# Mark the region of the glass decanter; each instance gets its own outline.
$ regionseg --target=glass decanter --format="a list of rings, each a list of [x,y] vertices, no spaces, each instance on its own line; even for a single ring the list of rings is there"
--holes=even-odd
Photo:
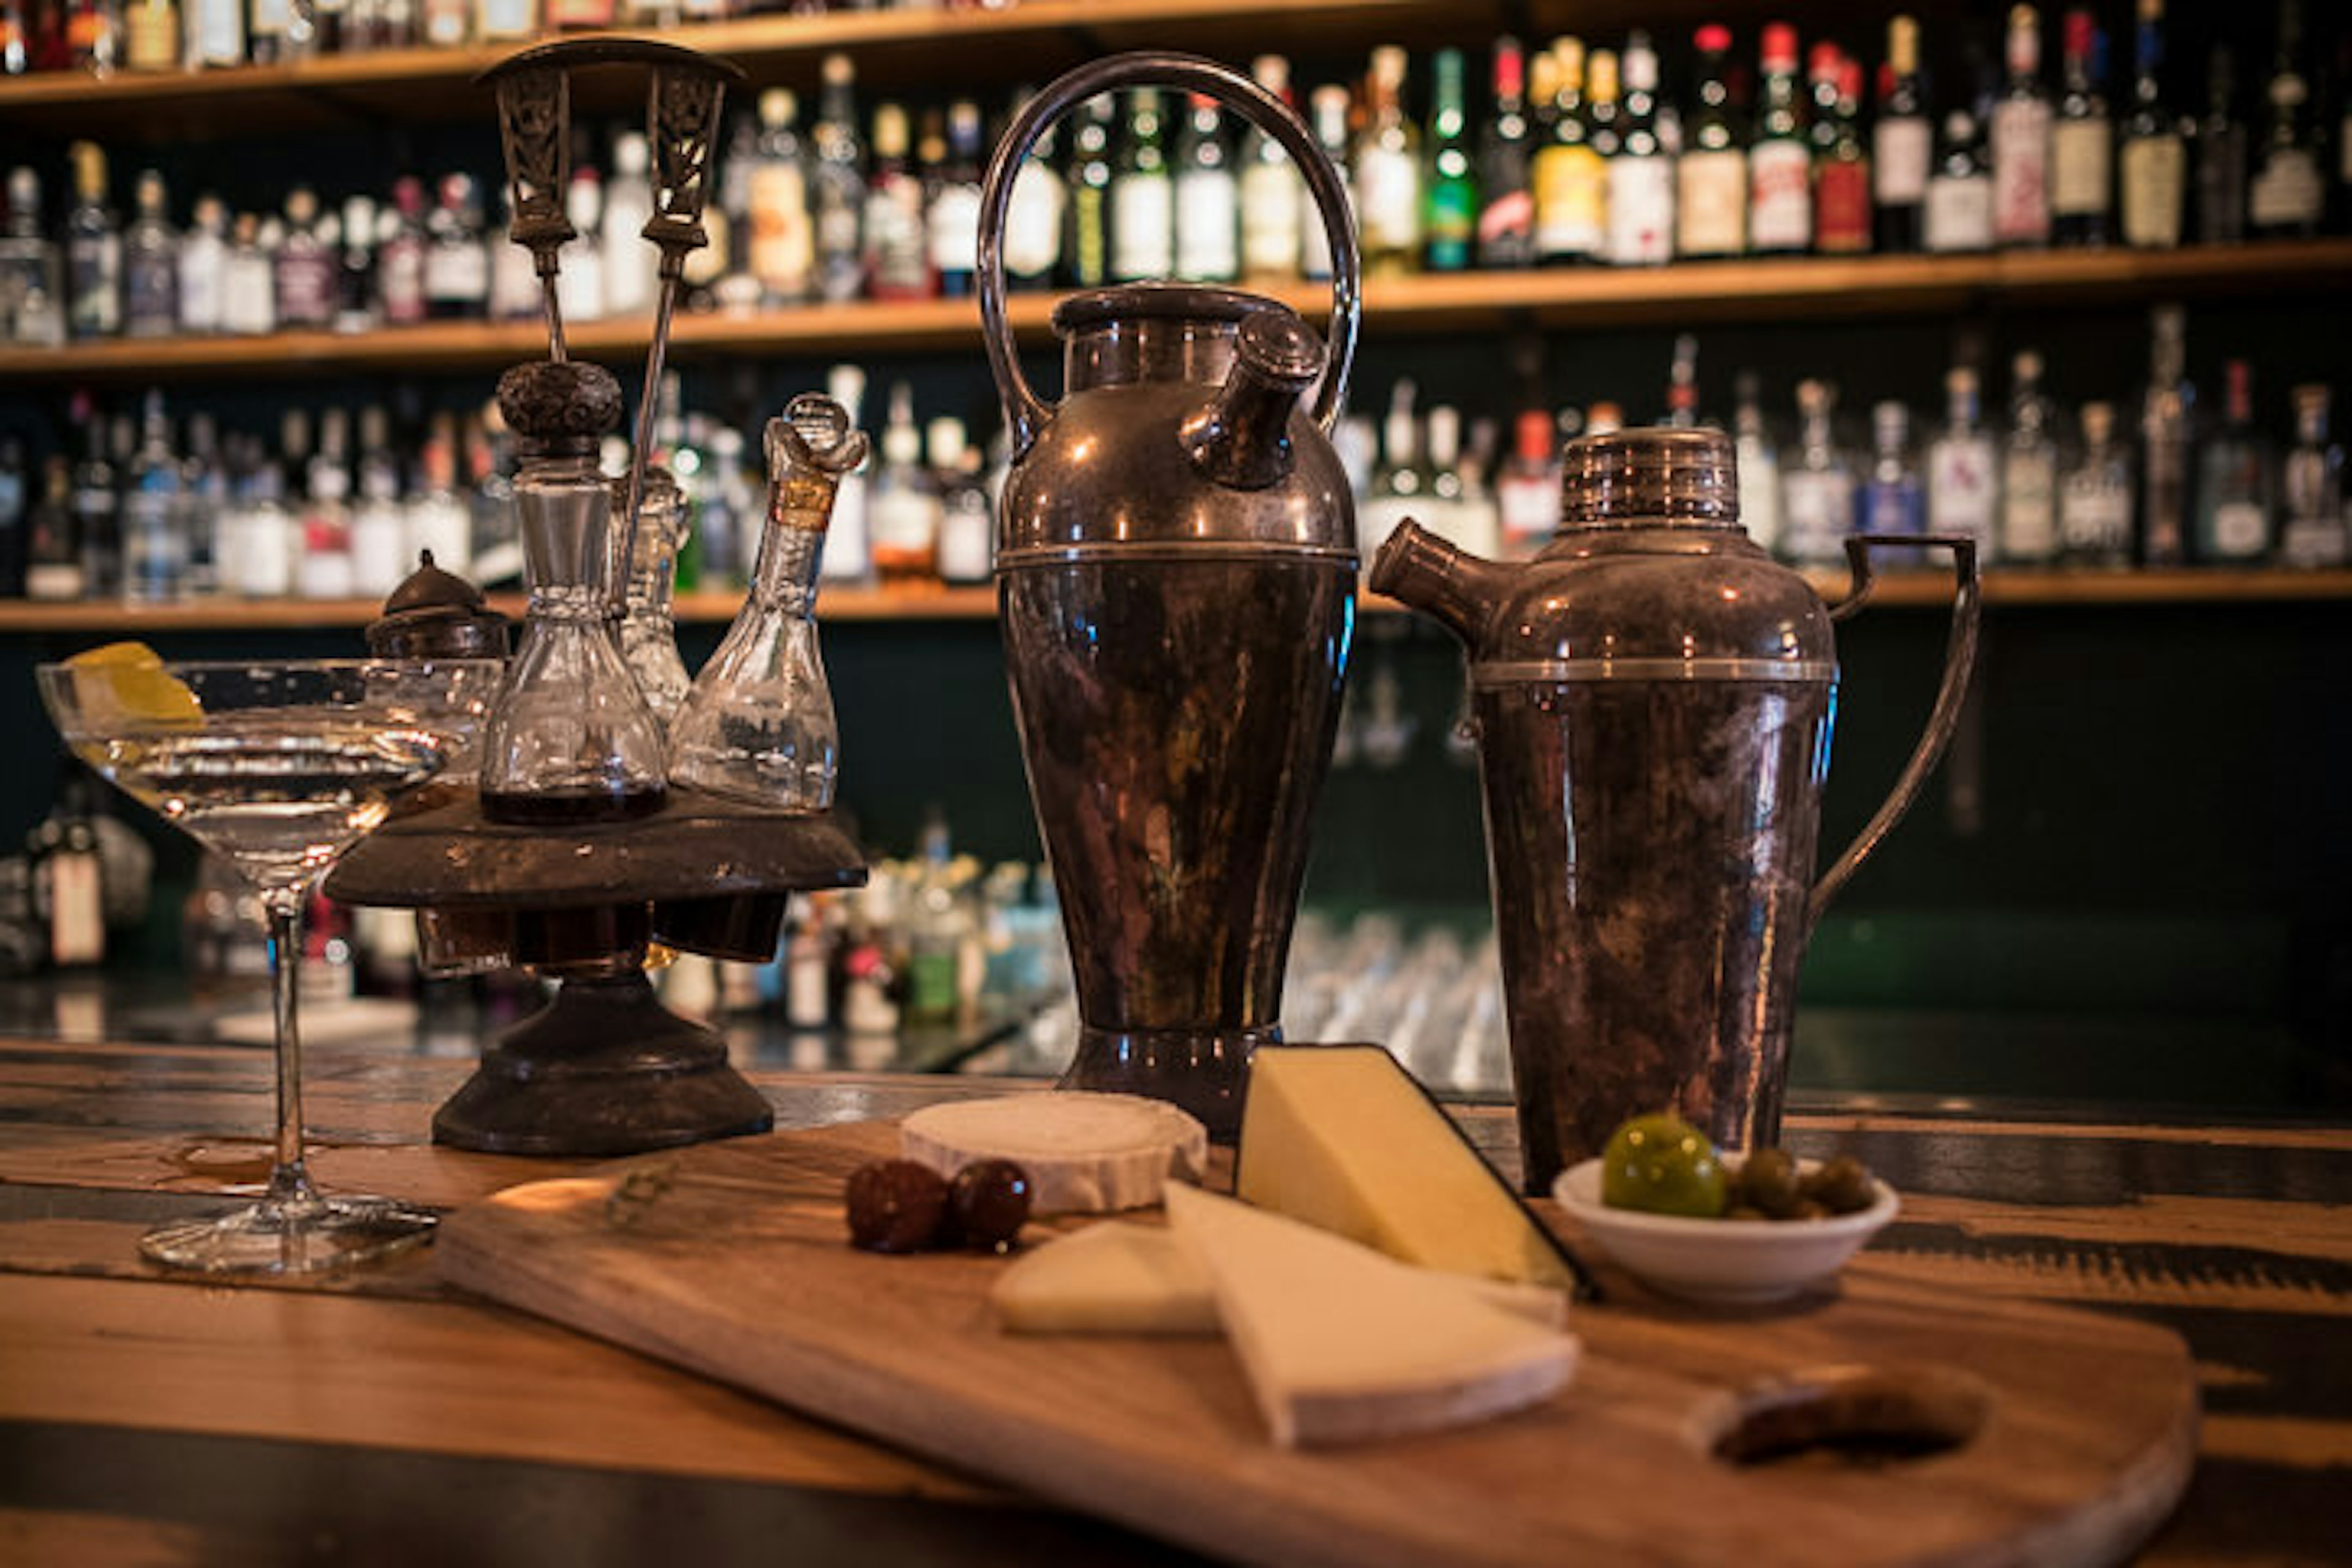
[[[797,396],[766,428],[765,448],[770,478],[768,514],[750,595],[716,653],[699,673],[671,730],[670,782],[791,813],[819,814],[833,804],[837,761],[837,729],[813,618],[823,546],[839,480],[864,462],[869,444],[840,404],[820,394]]]
[[[638,818],[659,810],[667,798],[662,768],[665,733],[615,642],[611,490],[588,453],[580,451],[528,463],[513,485],[530,594],[521,645],[484,737],[479,791],[485,814],[493,820],[517,824],[576,826]]]
[[[647,468],[635,535],[634,557],[625,575],[625,610],[618,635],[622,658],[635,679],[654,715],[666,727],[674,721],[692,683],[677,648],[672,606],[677,557],[685,542],[688,526],[683,495],[674,479],[661,467]],[[624,476],[611,482],[614,516],[626,505],[627,479]]]

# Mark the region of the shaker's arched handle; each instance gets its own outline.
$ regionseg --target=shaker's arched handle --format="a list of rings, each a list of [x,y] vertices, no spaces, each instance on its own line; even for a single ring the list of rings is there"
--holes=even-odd
[[[1891,792],[1856,837],[1820,879],[1810,896],[1807,926],[1815,925],[1830,902],[1910,807],[1946,750],[1958,725],[1975,662],[1980,619],[1981,594],[1977,540],[1966,535],[1905,535],[1866,534],[1849,537],[1844,543],[1853,572],[1853,590],[1832,612],[1832,620],[1842,620],[1859,610],[1875,587],[1875,574],[1868,557],[1872,548],[1939,548],[1952,551],[1956,587],[1943,675],[1926,729]]]
[[[1281,145],[1296,163],[1320,209],[1332,258],[1332,310],[1328,337],[1328,366],[1310,412],[1327,434],[1337,418],[1352,364],[1360,310],[1360,270],[1352,215],[1345,191],[1323,151],[1293,110],[1248,77],[1203,57],[1163,51],[1139,51],[1113,55],[1072,69],[1045,87],[1017,112],[994,151],[982,186],[977,288],[986,353],[1003,400],[1014,460],[1027,450],[1051,412],[1022,374],[1007,321],[1003,240],[1013,187],[1034,142],[1048,124],[1098,94],[1129,86],[1172,87],[1213,97]]]

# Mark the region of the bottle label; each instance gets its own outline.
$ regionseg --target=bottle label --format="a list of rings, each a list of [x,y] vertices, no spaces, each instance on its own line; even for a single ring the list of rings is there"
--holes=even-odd
[[[969,277],[976,271],[980,225],[980,192],[976,186],[957,182],[942,184],[931,203],[927,217],[931,265],[942,275]]]
[[[1604,241],[1605,164],[1598,153],[1587,146],[1549,146],[1536,154],[1533,170],[1538,253],[1549,258],[1596,256]]]
[[[216,238],[201,234],[188,237],[183,246],[178,263],[179,326],[188,332],[212,332],[222,329],[225,250]]]
[[[1989,247],[1992,240],[1992,182],[1979,174],[1964,177],[1937,177],[1928,185],[1925,228],[1925,247],[1933,252],[1979,251]]]
[[[2187,162],[2184,143],[2178,135],[2138,139],[2126,145],[2122,160],[2123,184],[2122,233],[2126,244],[2137,247],[2171,248],[2180,243]]]
[[[865,239],[873,261],[873,279],[876,289],[901,297],[929,293],[929,252],[922,213],[922,196],[919,184],[910,178],[900,178],[872,192],[866,214]]]
[[[109,235],[77,237],[69,242],[67,257],[70,296],[70,324],[75,336],[113,335],[121,326],[120,284],[121,265],[119,236]]]
[[[2067,553],[2100,557],[2127,556],[2131,539],[2131,510],[2128,489],[2095,479],[2070,480],[2065,489],[2060,520],[2061,545]]]
[[[1834,470],[1796,469],[1783,473],[1782,544],[1786,554],[1794,561],[1811,563],[1832,563],[1843,559],[1843,539],[1853,531],[1854,498],[1848,476]]]
[[[1406,154],[1387,149],[1367,148],[1360,155],[1356,171],[1363,248],[1368,252],[1418,252],[1420,237],[1420,172],[1416,163]]]
[[[487,301],[488,291],[488,258],[483,245],[469,239],[452,244],[435,244],[427,249],[423,265],[424,291],[428,300],[467,305],[481,305]]]
[[[2024,563],[2048,561],[2057,552],[2054,458],[2047,449],[2010,454],[2004,465],[1998,546],[2001,559]]]
[[[480,0],[480,32],[484,41],[492,41],[528,38],[536,30],[531,0]],[[287,0],[269,0],[273,4],[283,6]]]
[[[1003,239],[1003,264],[1012,278],[1026,280],[1048,279],[1061,259],[1066,190],[1059,175],[1034,162],[1025,164],[1016,179],[1008,206]]]
[[[1958,533],[1976,539],[1983,555],[1990,557],[1995,546],[1995,463],[1990,443],[1979,438],[1954,438],[1938,442],[1932,451],[1927,507],[1930,531]]]
[[[980,584],[990,580],[992,570],[993,523],[985,504],[950,506],[945,511],[939,534],[938,559],[940,576],[950,584]]]
[[[2220,504],[2212,511],[2210,543],[2212,553],[2218,557],[2234,560],[2259,558],[2267,546],[2268,521],[2264,509],[2257,500],[2241,500]]]
[[[136,255],[126,268],[124,314],[126,330],[133,334],[168,334],[181,328],[178,268],[168,257]]]
[[[1759,437],[1742,436],[1737,445],[1739,521],[1743,530],[1759,547],[1776,552],[1781,542],[1780,483],[1778,464],[1767,442]]]
[[[798,300],[808,291],[814,259],[814,237],[809,215],[805,177],[800,164],[789,159],[767,158],[755,164],[749,180],[748,266],[764,291],[780,300]]]
[[[1677,252],[1685,257],[1736,256],[1745,251],[1748,175],[1747,154],[1737,148],[1686,152],[1678,162]]]
[[[1663,156],[1621,157],[1608,163],[1608,258],[1621,265],[1663,264],[1672,258],[1675,230],[1675,173],[1672,162]]]
[[[1281,279],[1297,276],[1300,268],[1302,213],[1298,180],[1287,164],[1255,163],[1244,173],[1240,184],[1243,269],[1253,278]]]
[[[290,15],[290,0],[249,0],[250,31],[256,41],[282,38],[288,31]],[[486,18],[491,12],[487,5],[485,12]]]
[[[1109,273],[1109,247],[1107,195],[1100,187],[1079,182],[1072,190],[1071,254],[1068,259],[1071,282],[1079,287],[1096,287],[1108,280]]]
[[[131,7],[127,43],[127,66],[133,70],[169,70],[180,63],[181,23],[176,7],[144,2]]]
[[[1482,267],[1520,267],[1531,262],[1535,254],[1536,205],[1533,191],[1522,185],[1491,195],[1478,216],[1476,232],[1477,255]]]
[[[331,265],[324,251],[290,255],[281,252],[275,273],[278,318],[282,324],[296,326],[325,325],[333,308],[333,276]]]
[[[2050,227],[2049,160],[2050,156],[2050,116],[2047,105],[2036,100],[2007,100],[1995,107],[1991,120],[1994,238],[2003,243],[2046,243]]]
[[[1812,237],[1812,223],[1810,158],[1803,143],[1791,140],[1774,140],[1758,142],[1749,152],[1750,186],[1749,241],[1752,248],[1764,251],[1801,250],[1810,247]]]
[[[1925,200],[1931,167],[1931,129],[1926,118],[1916,116],[1880,120],[1873,132],[1872,158],[1875,199],[1882,205],[1916,205]]]
[[[1167,278],[1173,271],[1173,184],[1164,175],[1129,175],[1120,178],[1114,188],[1111,204],[1110,273],[1121,280]]]
[[[2302,568],[2328,567],[2345,564],[2347,557],[2347,539],[2345,522],[2338,517],[2291,518],[2282,530],[2279,556],[2283,564]]]
[[[1424,237],[1427,267],[1433,270],[1462,270],[1472,265],[1478,222],[1475,188],[1464,179],[1434,183],[1430,190],[1425,212]]]
[[[1240,268],[1236,183],[1229,173],[1219,171],[1191,171],[1175,182],[1175,272],[1182,278],[1207,280],[1225,280],[1237,277]]]
[[[2315,223],[2321,207],[2322,191],[2316,159],[2307,147],[2270,150],[2252,183],[2249,194],[2249,216],[2256,227],[2295,227]]]
[[[2050,202],[2053,216],[2076,216],[2103,214],[2111,209],[2113,178],[2110,127],[2105,119],[2069,119],[2057,121],[2052,134],[2052,167]]]
[[[1496,488],[1503,552],[1514,559],[1530,555],[1554,534],[1559,520],[1559,490],[1556,478],[1549,473],[1507,475]]]
[[[96,852],[60,849],[47,857],[41,869],[48,883],[50,957],[59,966],[96,963],[104,958],[105,934],[100,863]]]
[[[1832,162],[1821,167],[1814,194],[1817,250],[1850,255],[1869,250],[1872,237],[1872,208],[1869,169],[1859,162]]]

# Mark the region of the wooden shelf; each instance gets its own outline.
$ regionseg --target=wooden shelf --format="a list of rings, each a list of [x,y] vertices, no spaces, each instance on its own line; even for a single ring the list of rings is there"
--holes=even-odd
[[[2077,572],[2008,569],[1986,576],[1986,599],[1992,605],[2073,606],[2317,602],[2352,599],[2352,572],[2171,570],[2127,572]],[[100,635],[124,637],[185,633],[359,628],[376,618],[382,607],[375,600],[243,600],[224,598],[158,605],[0,600],[0,635]],[[820,602],[821,622],[992,620],[998,611],[993,587],[921,591],[827,589]],[[1885,578],[1872,602],[1885,607],[1938,607],[1950,602],[1950,579],[1931,572]],[[681,594],[675,606],[679,622],[715,626],[730,620],[741,604],[740,593]],[[1808,573],[1823,595],[1835,599],[1846,590],[1843,573]],[[503,592],[489,596],[493,605],[514,617],[522,615],[521,595]],[[1364,607],[1375,613],[1401,613],[1395,602],[1367,594]]]
[[[1942,257],[1759,259],[1638,269],[1591,268],[1424,275],[1369,279],[1364,291],[1367,339],[1453,331],[1643,321],[1945,313],[1977,302],[2028,307],[2186,296],[2325,297],[2352,281],[2352,239],[2331,238],[2147,252],[2114,249]],[[298,375],[367,371],[425,373],[487,369],[544,355],[546,335],[539,324],[452,321],[352,334],[304,331],[257,338],[119,339],[48,348],[0,347],[0,381],[184,381],[213,374]],[[671,347],[678,360],[740,355],[829,357],[977,350],[977,306],[966,299],[796,307],[741,315],[710,314],[678,317]],[[649,325],[644,318],[580,322],[567,333],[573,353],[631,369],[645,349]],[[1015,295],[1007,312],[1015,331],[1030,342],[1046,340],[1055,293]],[[1300,281],[1262,290],[1318,319],[1328,311],[1327,290]]]

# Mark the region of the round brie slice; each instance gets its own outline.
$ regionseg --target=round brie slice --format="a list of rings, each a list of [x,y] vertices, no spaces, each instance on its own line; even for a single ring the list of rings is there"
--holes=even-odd
[[[901,1153],[950,1177],[971,1162],[992,1158],[1010,1159],[1023,1166],[1031,1178],[1033,1213],[1111,1212],[1157,1205],[1171,1173],[1197,1179],[1206,1166],[1208,1142],[1203,1124],[1171,1104],[1145,1097],[1076,1090],[1055,1090],[933,1105],[911,1113],[901,1124]]]

